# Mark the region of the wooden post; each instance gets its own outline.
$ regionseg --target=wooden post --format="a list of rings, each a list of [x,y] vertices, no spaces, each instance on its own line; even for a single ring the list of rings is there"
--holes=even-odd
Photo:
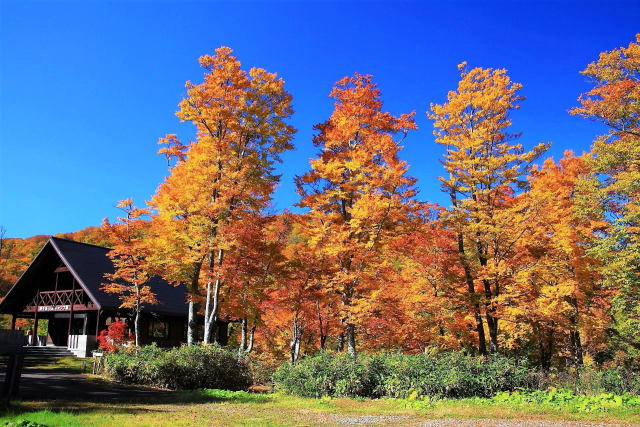
[[[70,302],[70,314],[68,328],[68,342],[67,346],[69,346],[69,340],[71,335],[73,318],[73,307],[75,288],[75,278],[73,278],[72,281],[72,290]]]
[[[95,327],[96,335],[96,341],[99,334],[99,329],[100,313],[100,309],[98,309],[96,313],[96,329]]]
[[[6,368],[4,383],[0,392],[0,396],[8,401],[8,400],[17,396],[19,388],[19,384],[22,371],[23,361],[23,353],[17,353],[9,356]]]
[[[38,313],[37,309],[36,309],[34,317],[34,322],[32,338],[32,345],[35,346],[37,345],[37,341],[38,323]]]
[[[11,326],[11,330],[15,330],[16,322],[16,314],[12,314]]]

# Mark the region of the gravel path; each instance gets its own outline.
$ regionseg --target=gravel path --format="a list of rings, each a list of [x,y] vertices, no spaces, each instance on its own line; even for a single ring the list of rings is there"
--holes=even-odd
[[[350,425],[365,426],[382,425],[405,426],[442,427],[538,427],[546,427],[567,426],[565,427],[625,426],[624,424],[610,424],[570,421],[540,420],[519,420],[497,419],[459,419],[449,418],[424,421],[417,421],[411,417],[405,416],[377,416],[373,415],[357,416],[352,416],[337,414],[326,414],[325,418],[322,422],[328,425]]]

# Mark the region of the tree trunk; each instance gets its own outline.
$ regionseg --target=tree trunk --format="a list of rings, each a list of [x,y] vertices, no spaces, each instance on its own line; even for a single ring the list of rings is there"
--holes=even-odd
[[[247,337],[247,323],[246,318],[242,318],[241,321],[241,339],[239,347],[239,356],[240,358],[245,348]]]
[[[458,241],[458,248],[459,258],[464,270],[468,293],[472,302],[472,306],[474,311],[474,317],[476,321],[476,330],[478,337],[478,350],[481,356],[487,356],[486,339],[483,321],[481,314],[480,305],[475,292],[474,278],[471,272],[471,269],[466,259],[464,244],[464,239],[461,233],[458,233],[457,239]]]
[[[498,349],[498,319],[491,314],[494,310],[487,306],[485,310],[490,339],[490,346],[489,350],[491,354],[497,353]]]
[[[196,322],[195,309],[195,305],[193,301],[193,296],[190,296],[188,307],[188,312],[187,335],[187,345],[191,347],[194,343],[195,331],[197,326]]]
[[[191,278],[191,282],[189,286],[190,295],[188,296],[189,300],[188,307],[187,341],[188,346],[195,344],[195,336],[197,327],[196,312],[194,299],[198,291],[198,286],[201,266],[201,262],[195,262],[192,267],[193,269]]]
[[[140,330],[139,326],[140,322],[140,308],[136,306],[136,311],[134,321],[134,329],[135,345],[136,347],[140,346]]]
[[[459,260],[462,265],[465,275],[465,279],[472,306],[474,311],[473,315],[476,321],[476,330],[478,337],[478,350],[481,356],[486,356],[487,353],[485,333],[480,308],[480,304],[476,297],[474,281],[471,269],[467,260],[465,251],[464,238],[463,233],[457,232],[458,254]],[[456,189],[452,187],[449,192],[451,203],[456,209],[458,206]]]
[[[579,366],[583,364],[583,349],[582,349],[580,333],[578,329],[578,303],[576,298],[572,297],[570,300],[570,304],[571,304],[573,308],[573,312],[570,318],[571,327],[570,334],[570,341],[572,356],[572,361],[575,366]]]
[[[290,343],[290,360],[293,365],[298,359],[300,349],[300,345],[303,331],[303,325],[299,321],[299,317],[297,311],[294,315],[292,323],[292,337]]]
[[[319,301],[316,301],[316,307],[318,319],[319,329],[319,331],[320,351],[324,351],[326,343],[327,335],[326,336],[327,331],[325,329],[323,322],[322,314],[321,313]]]
[[[254,343],[254,338],[256,327],[257,326],[255,320],[249,332],[249,341],[247,346],[245,350],[245,354],[249,354],[252,351]]]
[[[498,350],[498,319],[494,315],[495,309],[492,305],[492,301],[494,296],[491,287],[491,282],[487,279],[483,279],[482,281],[484,289],[485,302],[484,300],[485,315],[490,338],[490,353],[495,354]],[[486,268],[488,263],[485,250],[479,242],[477,245],[478,254],[477,254],[479,263],[481,267]]]
[[[338,336],[337,344],[336,347],[336,351],[339,352],[343,352],[344,350],[345,336],[344,332],[341,332]]]
[[[203,344],[209,344],[210,340],[211,331],[210,322],[211,305],[212,285],[212,281],[211,277],[213,273],[214,263],[213,251],[211,251],[208,256],[209,277],[207,281],[206,289],[205,312],[204,319]]]
[[[551,367],[551,362],[553,354],[553,338],[554,332],[552,329],[546,330],[542,327],[540,327],[539,340],[540,364],[543,370],[548,371]]]
[[[570,340],[572,355],[572,361],[575,366],[583,365],[583,352],[581,343],[580,332],[577,330],[572,330],[570,333]]]
[[[213,329],[213,325],[217,326],[219,306],[219,298],[221,282],[219,278],[216,278],[213,293],[211,287],[212,283],[210,279],[207,284],[207,298],[205,312],[205,321],[204,342],[208,344],[211,340]],[[213,270],[216,263],[219,267],[223,261],[223,250],[219,248],[216,262],[214,265],[213,251],[209,256],[209,263],[210,273],[213,273]],[[213,336],[213,342],[217,343],[218,341],[217,332]]]
[[[238,351],[238,359],[240,359],[251,352],[253,348],[254,342],[254,335],[256,327],[256,323],[255,320],[250,330],[248,330],[248,322],[246,318],[241,318],[241,340],[240,345]]]
[[[357,355],[355,335],[355,325],[348,322],[345,331],[346,338],[347,344],[347,350],[348,354],[355,358]]]

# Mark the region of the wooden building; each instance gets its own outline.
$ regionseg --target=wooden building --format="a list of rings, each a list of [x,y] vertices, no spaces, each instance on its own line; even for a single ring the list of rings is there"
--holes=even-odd
[[[119,295],[103,292],[102,285],[105,281],[104,274],[114,272],[113,264],[107,255],[110,249],[51,236],[0,304],[0,314],[12,314],[12,330],[18,318],[27,318],[35,320],[29,339],[28,345],[49,345],[66,346],[78,356],[84,357],[97,347],[96,337],[114,321],[122,320],[132,325],[132,311],[120,308]],[[186,301],[186,289],[182,286],[173,286],[157,277],[151,280],[150,285],[158,300],[158,304],[144,306],[140,323],[140,336],[142,344],[156,343],[160,346],[177,346],[186,341],[187,306]],[[44,319],[48,320],[48,332],[46,340],[38,339],[38,323]],[[219,342],[226,343],[227,333],[227,324],[221,321],[218,327]]]

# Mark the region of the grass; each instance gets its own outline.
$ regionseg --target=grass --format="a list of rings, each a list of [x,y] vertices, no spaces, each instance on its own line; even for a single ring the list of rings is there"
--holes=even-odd
[[[57,357],[52,361],[40,364],[32,363],[25,365],[25,370],[44,370],[53,372],[55,371],[71,373],[76,373],[91,372],[91,359],[81,359],[74,356]],[[83,366],[83,361],[87,365]]]
[[[620,407],[598,412],[583,412],[570,405],[554,403],[524,403],[500,402],[493,399],[450,399],[433,401],[416,399],[319,399],[295,397],[272,393],[262,394],[216,390],[205,390],[189,392],[176,392],[153,401],[85,402],[72,401],[22,402],[4,408],[0,415],[0,424],[27,421],[52,426],[114,426],[127,425],[146,426],[227,425],[306,425],[351,423],[356,424],[393,423],[406,424],[418,424],[430,419],[441,418],[528,420],[557,420],[588,421],[602,423],[640,423],[640,413],[637,409]]]
[[[201,390],[162,393],[152,398],[133,400],[125,395],[115,401],[88,400],[84,401],[58,400],[17,402],[0,407],[0,426],[120,426],[124,425],[157,426],[223,425],[258,426],[341,424],[391,424],[416,425],[432,419],[489,419],[541,421],[586,421],[600,423],[640,424],[640,405],[605,405],[597,410],[588,410],[577,404],[580,399],[561,390],[528,394],[503,394],[491,399],[480,398],[431,400],[413,396],[407,399],[394,399],[306,398],[273,393],[232,392],[221,390]],[[83,371],[82,360],[72,357],[65,357],[48,364],[32,366],[28,368],[56,372],[79,373]],[[99,376],[85,375],[89,381],[98,384],[108,384],[107,380]]]

